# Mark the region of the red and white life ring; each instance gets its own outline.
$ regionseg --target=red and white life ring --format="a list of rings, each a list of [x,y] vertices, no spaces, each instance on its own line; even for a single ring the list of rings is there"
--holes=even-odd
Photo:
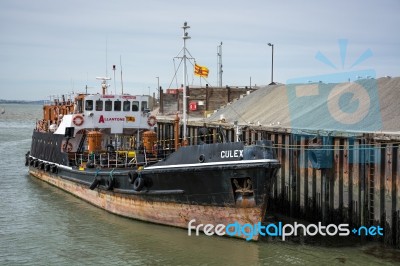
[[[150,115],[152,116],[149,116],[147,122],[150,127],[152,127],[156,125],[157,121],[156,117],[154,115]]]
[[[84,119],[82,115],[76,115],[73,119],[73,124],[77,126],[81,126],[84,122]]]

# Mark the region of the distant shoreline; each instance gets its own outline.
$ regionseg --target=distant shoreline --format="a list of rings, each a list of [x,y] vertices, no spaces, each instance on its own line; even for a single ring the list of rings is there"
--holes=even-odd
[[[8,100],[0,99],[0,104],[43,104],[44,100],[31,101],[21,100]]]

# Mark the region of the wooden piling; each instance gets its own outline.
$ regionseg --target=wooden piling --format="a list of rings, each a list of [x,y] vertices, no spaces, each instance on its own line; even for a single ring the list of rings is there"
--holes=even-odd
[[[310,143],[313,135],[299,135],[287,130],[281,130],[248,126],[242,130],[241,140],[249,144],[261,139],[268,139],[273,141],[277,157],[281,163],[281,167],[278,172],[271,195],[270,205],[266,213],[277,213],[295,218],[305,219],[311,222],[336,223],[348,223],[351,227],[379,225],[384,228],[384,237],[370,237],[371,240],[377,240],[394,247],[400,248],[400,151],[399,147],[400,136],[356,133],[352,135],[318,136],[322,144],[322,149],[330,151],[331,155],[327,167],[322,169],[313,168],[310,156]],[[169,120],[158,121],[158,136],[162,138],[173,136],[173,121]],[[196,144],[198,128],[204,124],[191,122],[189,127],[188,136],[191,144]],[[231,126],[222,124],[223,129],[229,141],[234,141],[236,137],[235,129]],[[212,142],[218,142],[217,129],[220,124],[208,124]]]

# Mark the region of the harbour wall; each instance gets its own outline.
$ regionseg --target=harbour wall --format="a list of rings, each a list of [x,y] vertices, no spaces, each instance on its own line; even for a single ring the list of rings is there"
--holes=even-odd
[[[209,141],[213,143],[221,140],[221,132],[225,135],[228,141],[234,141],[238,138],[248,144],[254,143],[258,140],[265,139],[273,141],[277,157],[281,163],[281,167],[274,183],[268,206],[267,213],[274,213],[312,223],[335,224],[346,223],[352,227],[380,225],[384,230],[384,236],[374,236],[366,239],[382,242],[393,247],[400,248],[400,153],[399,149],[400,135],[380,133],[355,133],[296,131],[288,129],[256,126],[243,127],[238,129],[233,126],[222,123],[206,124],[209,131]],[[174,128],[172,120],[164,119],[159,119],[157,134],[161,147],[170,148],[174,146]],[[188,122],[188,141],[191,146],[199,143],[199,128],[204,127],[204,122]]]
[[[210,110],[215,110],[227,104],[235,99],[238,99],[246,95],[255,90],[255,88],[245,87],[232,87],[228,86],[224,87],[212,87],[207,85],[203,87],[199,87],[193,86],[187,89],[187,93],[188,98],[187,103],[188,108],[190,108],[191,116],[198,117],[204,117],[207,112],[212,113]],[[159,109],[160,108],[160,113],[173,115],[177,112],[182,112],[183,108],[183,88],[179,89],[167,89],[165,94],[163,89],[161,89]]]

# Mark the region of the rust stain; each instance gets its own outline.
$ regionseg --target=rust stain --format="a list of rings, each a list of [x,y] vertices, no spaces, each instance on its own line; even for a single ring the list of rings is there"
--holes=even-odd
[[[244,223],[256,224],[261,221],[264,216],[264,208],[258,207],[237,208],[229,207],[208,206],[198,205],[191,205],[179,203],[148,201],[136,195],[117,194],[111,191],[91,190],[85,186],[68,180],[63,179],[54,175],[42,172],[35,169],[30,169],[30,174],[46,182],[64,190],[96,206],[115,214],[135,219],[154,223],[163,224],[186,229],[190,220],[195,219],[197,224],[214,224],[212,225],[233,223],[246,224]],[[257,240],[259,236],[255,236],[252,240]],[[238,238],[246,238],[243,235]]]

